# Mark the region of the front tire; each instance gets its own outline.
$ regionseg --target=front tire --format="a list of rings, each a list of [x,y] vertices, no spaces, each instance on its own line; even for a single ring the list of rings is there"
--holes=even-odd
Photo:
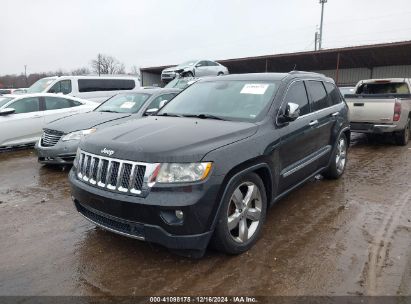
[[[403,146],[407,145],[409,141],[411,125],[411,121],[409,117],[408,119],[404,130],[397,132],[399,133],[394,134],[397,145]]]
[[[213,236],[212,243],[217,250],[230,254],[239,254],[246,251],[252,247],[257,240],[261,232],[266,215],[267,203],[267,199],[264,185],[260,177],[254,173],[250,173],[241,177],[229,186],[226,195],[223,199],[222,205],[218,217],[217,225]]]
[[[189,71],[187,73],[186,71],[183,75],[183,77],[194,77],[193,72]]]
[[[323,174],[324,177],[328,179],[338,179],[344,173],[346,165],[347,158],[348,142],[346,137],[344,133],[342,133],[339,137],[337,141],[336,146],[333,152],[331,162],[329,166]]]

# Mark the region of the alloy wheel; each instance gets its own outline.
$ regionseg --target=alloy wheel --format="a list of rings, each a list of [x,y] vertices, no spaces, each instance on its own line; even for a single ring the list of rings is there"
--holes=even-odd
[[[335,158],[336,163],[336,167],[338,172],[338,174],[342,174],[342,173],[344,170],[346,162],[347,147],[346,142],[344,138],[340,138],[338,142],[336,154],[336,160]]]
[[[244,182],[238,186],[232,195],[228,206],[227,215],[228,230],[233,240],[239,243],[244,243],[251,239],[255,234],[260,223],[262,203],[262,199],[260,191],[257,185],[251,182]]]

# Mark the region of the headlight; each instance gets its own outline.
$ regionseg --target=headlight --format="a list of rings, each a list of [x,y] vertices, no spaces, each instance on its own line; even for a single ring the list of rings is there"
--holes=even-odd
[[[68,135],[63,136],[62,141],[79,140],[84,136],[88,135],[95,132],[98,129],[94,128],[90,128],[92,129],[82,130],[78,131],[67,134]]]
[[[208,175],[210,171],[212,166],[212,162],[203,162],[201,163],[165,163],[158,165],[160,166],[155,181],[159,183],[173,183],[194,182],[204,180]]]

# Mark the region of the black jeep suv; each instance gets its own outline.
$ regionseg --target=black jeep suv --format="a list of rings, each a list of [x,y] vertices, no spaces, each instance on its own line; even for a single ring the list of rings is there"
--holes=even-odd
[[[321,173],[326,177],[335,179],[341,176],[345,170],[350,135],[347,106],[332,79],[319,74],[294,71],[286,74],[275,73],[233,75],[200,80],[178,95],[155,115],[144,119],[130,121],[95,133],[85,138],[80,145],[70,176],[73,198],[77,210],[90,221],[106,229],[126,236],[161,244],[182,254],[201,257],[210,241],[220,250],[232,254],[237,254],[248,250],[256,241],[261,232],[269,206],[315,175]]]

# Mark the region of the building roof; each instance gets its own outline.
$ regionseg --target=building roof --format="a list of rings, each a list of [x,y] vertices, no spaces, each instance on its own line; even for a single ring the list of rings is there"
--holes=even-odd
[[[336,69],[339,56],[339,68],[353,68],[385,66],[394,65],[411,65],[411,41],[406,41],[349,47],[329,49],[325,49],[318,51],[313,51],[279,54],[219,60],[216,61],[226,66],[231,73],[268,72],[272,71],[279,72],[287,72],[295,69],[302,70],[319,70]],[[170,65],[154,67],[142,68],[141,71],[149,72],[159,74],[165,68]]]

